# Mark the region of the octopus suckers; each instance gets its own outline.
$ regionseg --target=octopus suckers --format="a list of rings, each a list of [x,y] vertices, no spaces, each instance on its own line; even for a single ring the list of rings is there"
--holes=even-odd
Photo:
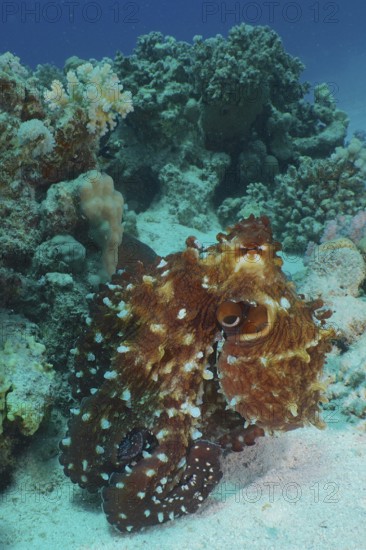
[[[185,308],[183,308],[179,310],[177,315],[177,319],[184,319],[185,315],[186,317],[186,313],[187,313]]]
[[[187,334],[183,337],[182,342],[182,344],[185,345],[189,345],[193,343],[195,338],[195,335],[193,334]]]
[[[179,469],[184,466],[186,465],[186,458],[184,457],[182,457],[180,461],[179,461],[177,465],[177,469]],[[195,448],[200,448],[196,446]]]
[[[280,304],[282,308],[287,309],[288,309],[292,306],[291,305],[287,298],[283,297],[280,300]]]
[[[200,417],[201,413],[200,408],[195,406],[192,406],[190,403],[186,402],[181,405],[181,409],[182,411],[186,411],[189,414],[194,418],[196,418]]]
[[[157,518],[158,516],[158,520],[159,522],[163,522],[164,518],[164,514],[161,512],[159,512]]]
[[[168,462],[168,456],[164,453],[159,453],[158,455],[157,453],[157,458],[162,462]]]
[[[160,262],[157,266],[158,269],[163,268],[167,265],[167,262],[163,259],[162,258]]]
[[[125,353],[129,351],[129,347],[124,345],[121,345],[117,347],[117,352],[120,353]]]
[[[212,380],[214,377],[212,371],[205,369],[202,374],[204,380]]]
[[[129,389],[128,388],[124,390],[121,395],[121,399],[125,401],[129,401],[131,398],[131,393]]]
[[[110,284],[112,283],[107,283],[107,287],[111,290],[113,290],[120,289],[121,287],[120,285]]]
[[[151,324],[150,327],[150,331],[156,334],[164,334],[166,333],[166,329],[164,325],[160,324]]]
[[[195,430],[192,430],[191,435],[192,439],[199,439],[202,435],[202,431],[201,433],[198,429],[194,429]]]
[[[168,430],[164,429],[160,430],[156,435],[157,439],[160,440],[164,439],[168,434],[169,433]]]
[[[106,371],[104,374],[104,378],[109,380],[117,378],[118,373],[115,371]]]
[[[197,365],[194,361],[191,361],[186,363],[185,362],[184,367],[183,366],[185,372],[191,372],[195,367],[196,369]]]
[[[111,424],[108,419],[104,418],[102,418],[100,422],[100,425],[103,430],[109,429],[111,426]]]
[[[298,406],[294,403],[290,403],[287,408],[289,408],[288,409],[292,415],[292,416],[296,417],[298,414]]]

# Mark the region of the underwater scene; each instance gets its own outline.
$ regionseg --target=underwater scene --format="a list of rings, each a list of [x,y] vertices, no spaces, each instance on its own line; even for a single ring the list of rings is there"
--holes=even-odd
[[[365,6],[360,0],[332,2],[165,1],[69,2],[1,2],[0,41],[0,550],[244,550],[366,550],[366,73]]]

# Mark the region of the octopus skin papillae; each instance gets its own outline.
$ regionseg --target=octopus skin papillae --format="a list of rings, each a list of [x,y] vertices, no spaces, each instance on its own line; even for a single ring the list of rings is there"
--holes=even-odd
[[[282,247],[273,240],[268,218],[251,216],[217,236],[217,244],[203,248],[194,237],[187,238],[185,250],[145,265],[140,262],[133,271],[118,269],[112,280],[94,296],[84,331],[74,351],[73,394],[80,404],[73,410],[66,437],[62,440],[60,461],[71,481],[90,491],[101,491],[103,509],[109,522],[121,532],[137,531],[196,511],[222,477],[220,462],[223,451],[240,451],[266,432],[288,430],[310,424],[320,427],[319,404],[323,399],[324,384],[320,380],[325,356],[334,333],[323,325],[330,312],[321,311],[321,301],[308,302],[298,295],[281,270],[282,260],[276,253]]]

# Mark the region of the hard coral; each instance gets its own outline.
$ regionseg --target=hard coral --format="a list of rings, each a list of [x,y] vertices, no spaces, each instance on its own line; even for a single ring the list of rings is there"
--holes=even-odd
[[[0,396],[0,433],[6,436],[6,431],[10,424],[14,424],[21,434],[29,436],[34,434],[38,428],[47,410],[47,401],[51,394],[54,376],[52,366],[44,360],[45,346],[36,340],[34,333],[35,327],[22,316],[12,316],[3,310],[0,314],[3,330],[0,352],[0,373],[1,377]]]

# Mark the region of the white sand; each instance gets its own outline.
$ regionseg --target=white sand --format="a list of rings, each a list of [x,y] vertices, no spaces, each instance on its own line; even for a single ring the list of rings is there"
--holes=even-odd
[[[17,473],[15,486],[2,495],[0,510],[0,537],[2,549],[73,550],[123,550],[147,548],[151,550],[189,549],[272,550],[366,550],[366,433],[351,427],[334,423],[324,431],[308,428],[259,440],[254,447],[248,448],[241,453],[229,455],[223,462],[225,474],[220,484],[199,513],[133,535],[120,535],[109,526],[100,508],[99,499],[71,485],[55,459],[51,462],[36,463],[31,448],[24,460],[24,467]]]

